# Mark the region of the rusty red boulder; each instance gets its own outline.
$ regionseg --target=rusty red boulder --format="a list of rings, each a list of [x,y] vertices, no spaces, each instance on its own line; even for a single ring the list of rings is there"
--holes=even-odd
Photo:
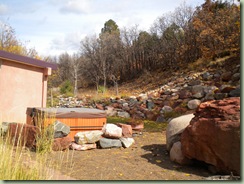
[[[69,148],[72,142],[72,138],[71,138],[68,136],[60,138],[58,138],[54,139],[53,145],[52,146],[52,150],[55,151],[61,151],[65,150]]]
[[[240,97],[235,97],[233,98],[228,98],[221,100],[215,100],[202,103],[195,112],[195,116],[187,127],[183,132],[181,136],[182,151],[185,156],[189,158],[198,160],[203,161],[214,166],[218,172],[223,173],[229,174],[232,172],[233,174],[240,175]]]
[[[39,133],[40,133],[40,129],[38,127],[31,125],[19,123],[10,123],[8,129],[8,135],[10,139],[13,143],[13,145],[17,146],[17,145],[21,146],[25,146],[29,148],[34,148],[36,145],[36,138]]]

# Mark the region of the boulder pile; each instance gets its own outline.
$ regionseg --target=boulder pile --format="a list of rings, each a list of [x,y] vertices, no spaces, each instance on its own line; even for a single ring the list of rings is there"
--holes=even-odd
[[[100,132],[100,130],[99,130],[80,132],[79,132],[74,136],[75,140],[76,141],[71,144],[71,149],[80,150],[86,150],[98,148],[104,148],[102,149],[111,148],[118,148],[122,147],[127,148],[131,146],[134,142],[134,140],[132,137],[132,129],[130,125],[120,124],[120,126],[118,126],[114,124],[105,124]]]
[[[67,98],[60,97],[58,107],[90,107],[105,110],[108,116],[116,116],[125,118],[142,119],[146,119],[161,122],[171,121],[171,117],[176,117],[176,115],[191,113],[195,111],[200,104],[200,103],[211,100],[219,100],[230,97],[240,97],[240,65],[238,65],[231,71],[216,71],[194,72],[185,74],[181,73],[177,73],[166,83],[154,90],[149,91],[133,96],[112,98],[113,97],[96,101],[92,100],[91,96],[84,96],[80,99],[71,97]]]

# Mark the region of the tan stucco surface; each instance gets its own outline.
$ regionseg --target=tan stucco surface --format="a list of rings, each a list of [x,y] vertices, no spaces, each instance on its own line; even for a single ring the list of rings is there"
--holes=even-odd
[[[47,84],[46,77],[44,77],[45,69],[32,66],[25,65],[20,63],[8,61],[3,59],[0,70],[0,122],[15,122],[26,123],[26,111],[27,107],[46,107],[46,96]]]

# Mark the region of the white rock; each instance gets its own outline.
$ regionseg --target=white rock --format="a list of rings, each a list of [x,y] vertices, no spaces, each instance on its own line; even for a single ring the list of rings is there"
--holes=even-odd
[[[120,140],[121,141],[123,146],[126,148],[130,147],[134,142],[135,142],[133,138],[129,138],[121,137]]]
[[[119,112],[118,111],[117,116],[124,118],[130,118],[130,114],[128,112],[122,111],[123,112]]]
[[[181,142],[179,141],[177,142],[175,142],[172,147],[170,151],[170,160],[174,162],[178,163],[182,165],[187,165],[192,163],[192,161],[184,156],[181,149]]]
[[[82,151],[93,149],[96,149],[96,143],[90,144],[86,144],[80,145],[73,142],[71,145],[71,148],[75,150]]]
[[[188,105],[187,103],[188,108],[193,110],[194,109],[195,109],[200,105],[201,101],[197,99],[192,100],[188,101]]]
[[[80,145],[86,144],[89,143],[94,143],[100,140],[101,136],[102,134],[103,136],[103,132],[99,130],[95,130],[93,131],[88,131],[80,132],[76,133],[76,135],[74,137],[76,143]]]
[[[169,106],[166,106],[162,107],[162,108],[160,112],[161,113],[173,112],[172,111],[173,109]]]
[[[101,147],[104,148],[111,148],[115,147],[117,148],[122,147],[122,144],[120,140],[119,139],[115,139],[101,138],[99,142]]]
[[[104,137],[111,138],[118,138],[122,137],[122,128],[121,128],[114,124],[105,124],[102,129],[103,135]]]
[[[191,120],[194,116],[193,114],[187,114],[189,115],[185,115],[172,119],[169,123],[166,129],[166,147],[169,152],[171,148],[174,143],[180,140],[180,136],[181,134],[184,130],[189,124]]]

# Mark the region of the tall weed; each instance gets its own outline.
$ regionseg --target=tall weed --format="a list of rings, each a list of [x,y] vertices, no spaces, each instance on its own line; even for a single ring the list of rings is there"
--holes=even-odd
[[[59,152],[55,153],[55,157],[60,160],[57,162],[53,159],[54,157],[50,157],[50,154],[52,154],[52,146],[54,130],[53,125],[45,126],[49,121],[53,122],[52,118],[49,119],[42,115],[39,115],[39,117],[44,117],[44,119],[40,118],[37,123],[41,131],[41,132],[36,138],[36,152],[34,152],[25,147],[21,141],[25,141],[21,137],[16,135],[11,137],[9,134],[4,135],[4,134],[0,136],[0,155],[1,153],[0,162],[0,180],[51,180],[56,178],[56,171],[60,169],[62,165],[63,161],[71,160],[70,163],[71,168],[73,163],[72,158],[67,157],[66,159],[63,152]]]

